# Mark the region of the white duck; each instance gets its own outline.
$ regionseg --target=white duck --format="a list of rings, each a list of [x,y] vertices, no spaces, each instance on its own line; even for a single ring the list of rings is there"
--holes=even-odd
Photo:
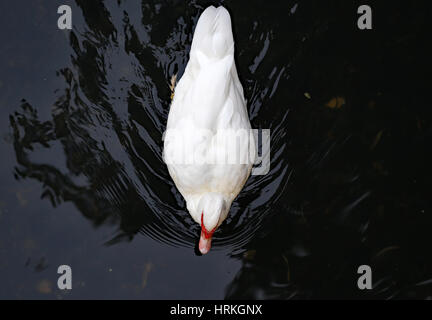
[[[200,16],[195,30],[190,53],[190,58],[183,75],[175,88],[175,92],[170,109],[164,140],[164,159],[167,164],[169,172],[178,189],[187,202],[187,209],[194,220],[201,225],[201,234],[199,244],[199,250],[203,255],[210,250],[213,233],[227,217],[232,203],[243,187],[250,174],[256,151],[243,93],[243,89],[238,77],[234,60],[234,44],[230,16],[227,10],[221,6],[217,8],[210,6]],[[225,160],[236,153],[235,159]]]

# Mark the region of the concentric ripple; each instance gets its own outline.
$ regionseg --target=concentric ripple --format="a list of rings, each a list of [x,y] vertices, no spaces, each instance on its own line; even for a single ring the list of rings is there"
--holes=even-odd
[[[194,247],[200,228],[191,218],[186,210],[185,202],[173,184],[162,158],[162,138],[166,123],[170,102],[170,78],[177,73],[179,79],[186,65],[195,23],[204,8],[196,3],[189,7],[157,4],[153,7],[145,3],[108,3],[76,1],[74,28],[68,35],[70,63],[58,71],[59,86],[57,102],[52,106],[34,106],[31,101],[24,100],[9,120],[14,132],[14,143],[17,159],[16,176],[24,178],[32,178],[41,181],[42,196],[49,198],[55,206],[64,201],[72,201],[87,219],[91,219],[95,225],[110,223],[119,227],[109,244],[131,239],[139,233],[169,245]],[[248,108],[253,127],[271,129],[271,169],[267,175],[251,177],[232,206],[229,217],[214,235],[214,248],[229,248],[235,253],[252,239],[266,217],[272,212],[272,204],[282,193],[292,172],[283,156],[286,151],[285,127],[290,108],[278,109],[269,122],[270,101],[282,79],[288,79],[288,63],[258,69],[268,53],[272,31],[258,32],[257,21],[250,21],[249,25],[237,25],[234,17],[234,32],[241,28],[250,35],[248,40],[240,39],[237,43],[237,63],[248,103]],[[41,155],[55,149],[61,149],[62,160],[39,162]],[[51,108],[51,117],[42,120],[37,113],[42,108]],[[254,73],[259,69],[259,77]]]

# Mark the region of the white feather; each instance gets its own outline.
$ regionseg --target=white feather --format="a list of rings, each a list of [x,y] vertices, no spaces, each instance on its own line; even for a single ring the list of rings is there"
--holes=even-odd
[[[234,60],[234,45],[229,12],[224,8],[211,6],[204,11],[200,17],[195,30],[190,53],[190,58],[183,75],[176,87],[168,118],[167,132],[175,132],[174,137],[165,136],[164,147],[164,158],[174,182],[186,201],[188,210],[195,221],[201,224],[201,215],[203,212],[206,229],[210,230],[220,225],[227,215],[232,202],[240,192],[250,174],[256,152],[253,138],[249,134],[251,127],[246,108],[246,102],[243,95],[243,89],[238,77]],[[240,141],[235,147],[235,152],[243,159],[248,159],[240,163],[210,163],[210,160],[231,155],[230,142],[236,141],[237,136],[242,129],[248,134],[248,139]],[[191,162],[184,163],[185,147],[188,148],[188,153],[193,152],[206,160],[202,163]]]

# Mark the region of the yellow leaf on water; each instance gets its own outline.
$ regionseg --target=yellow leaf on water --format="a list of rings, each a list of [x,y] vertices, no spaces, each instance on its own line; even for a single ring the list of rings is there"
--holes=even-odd
[[[20,191],[17,191],[16,194],[16,196],[21,206],[26,206],[28,201],[27,200]]]
[[[148,276],[153,267],[153,264],[150,262],[145,264],[145,268],[143,273],[142,288],[145,288],[147,284]]]
[[[52,286],[50,281],[46,280],[43,280],[38,283],[37,288],[38,292],[42,293],[43,294],[48,294],[52,292],[51,286]]]
[[[344,97],[342,97],[338,96],[331,99],[326,105],[328,107],[333,109],[337,109],[342,107],[345,103],[345,101]]]
[[[170,82],[170,88],[171,92],[170,99],[173,100],[174,96],[175,87],[176,83],[177,74],[173,74],[175,75],[172,75]]]
[[[379,131],[375,137],[373,142],[372,143],[370,147],[370,150],[374,149],[381,139],[382,135],[384,130],[380,130],[382,131]]]
[[[249,261],[255,260],[254,259],[256,254],[256,250],[249,250],[243,253],[243,258]]]

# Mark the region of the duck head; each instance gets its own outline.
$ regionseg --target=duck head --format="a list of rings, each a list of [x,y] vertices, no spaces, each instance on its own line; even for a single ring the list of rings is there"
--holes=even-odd
[[[198,202],[197,209],[195,216],[199,215],[200,219],[199,219],[201,226],[201,231],[199,245],[199,251],[203,254],[208,253],[211,247],[212,236],[216,230],[226,218],[229,210],[229,205],[222,194],[214,193],[207,193],[202,196]]]

